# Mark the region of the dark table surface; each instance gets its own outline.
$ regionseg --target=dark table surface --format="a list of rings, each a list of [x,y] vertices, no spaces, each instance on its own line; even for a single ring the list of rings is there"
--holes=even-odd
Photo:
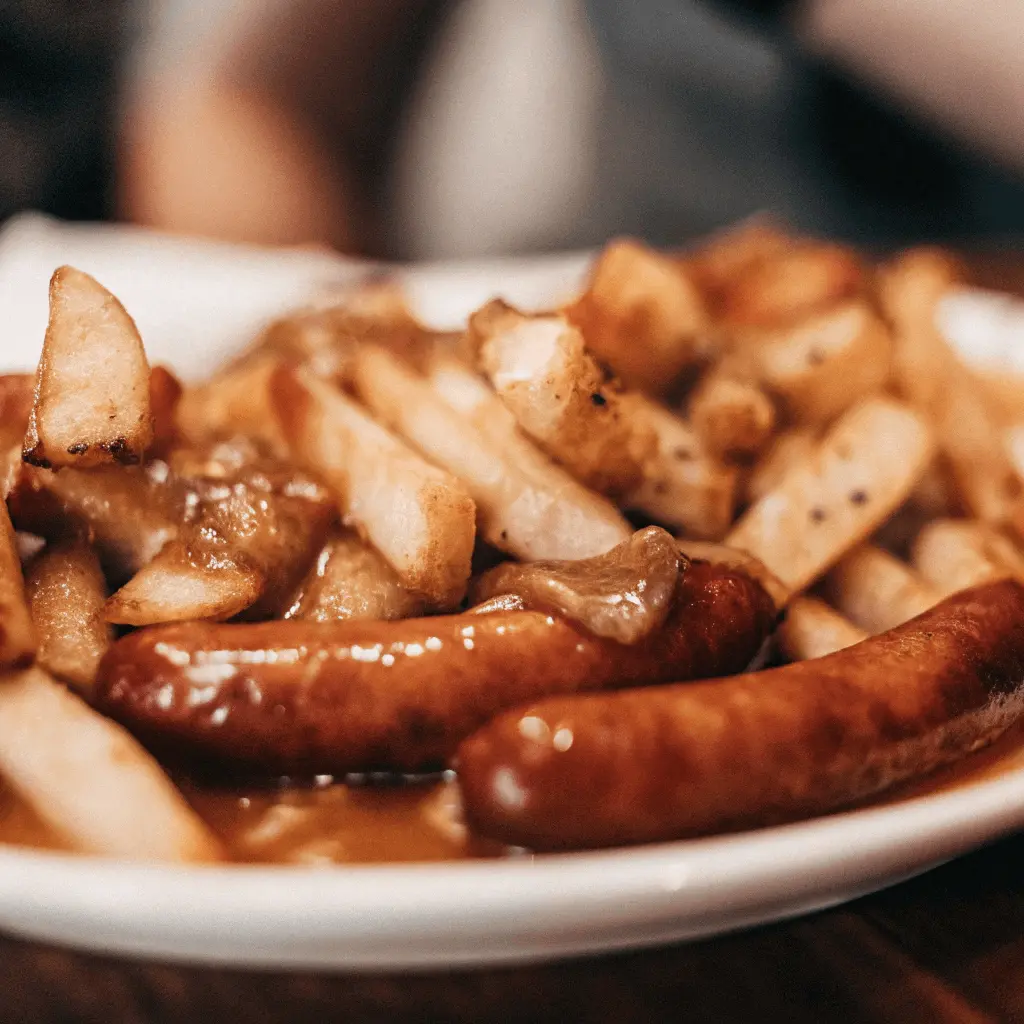
[[[1024,1020],[1024,834],[1003,841],[894,888],[825,913],[718,939],[640,952],[536,966],[441,974],[371,975],[250,973],[124,961],[0,938],[0,1020],[5,1024],[187,1022],[381,1021],[394,1022],[616,1021],[802,1022],[845,1021],[968,1022]]]

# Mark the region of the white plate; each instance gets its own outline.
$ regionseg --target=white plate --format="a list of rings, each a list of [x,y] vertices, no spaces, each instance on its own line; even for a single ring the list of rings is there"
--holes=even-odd
[[[175,868],[121,863],[0,847],[0,928],[26,936],[105,952],[261,967],[438,968],[548,958],[705,936],[818,909],[894,883],[1024,825],[1024,754],[1010,752],[998,768],[929,795],[760,832],[610,852],[437,865],[327,868]],[[6,327],[0,343],[0,370],[34,366],[46,317],[46,278],[56,264],[68,261],[94,272],[120,296],[138,321],[153,358],[194,374],[218,362],[263,320],[323,284],[362,272],[365,266],[324,256],[185,244],[121,229],[65,229],[37,217],[17,221],[0,239],[0,304]],[[500,293],[532,306],[566,293],[582,272],[580,255],[540,260],[415,269],[409,280],[418,304],[438,325],[449,325],[490,295]],[[984,313],[987,299],[976,295],[953,310],[953,333],[964,347],[971,345],[971,302]],[[1008,346],[1020,338],[1020,320],[1003,332]]]

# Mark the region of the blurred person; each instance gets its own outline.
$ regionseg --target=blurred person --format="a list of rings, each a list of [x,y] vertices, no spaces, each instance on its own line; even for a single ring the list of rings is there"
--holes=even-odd
[[[128,77],[118,181],[120,208],[131,219],[169,230],[257,242],[330,244],[340,249],[428,257],[589,245],[614,232],[633,232],[660,243],[678,242],[762,210],[773,212],[797,228],[871,245],[1012,235],[1024,222],[1024,55],[1019,50],[1024,8],[1013,0],[745,0],[459,0],[152,0],[143,43]],[[91,206],[46,205],[57,212],[108,208],[94,199]],[[129,5],[91,3],[129,20]],[[52,159],[66,177],[76,164],[63,155]]]

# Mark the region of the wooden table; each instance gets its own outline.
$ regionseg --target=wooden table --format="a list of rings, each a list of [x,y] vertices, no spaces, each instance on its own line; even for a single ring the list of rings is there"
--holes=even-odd
[[[258,974],[130,962],[66,951],[0,937],[0,1023],[37,1024],[174,1022],[178,1024],[358,1021],[486,1024],[505,1021],[602,1022],[705,1021],[712,1022],[825,1022],[848,1021],[951,1022],[1024,1021],[1024,837],[1008,839],[895,888],[829,912],[720,939],[636,953],[523,968],[425,975]]]

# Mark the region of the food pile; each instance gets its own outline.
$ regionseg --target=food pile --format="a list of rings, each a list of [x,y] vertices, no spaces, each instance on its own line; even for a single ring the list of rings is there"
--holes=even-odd
[[[461,827],[504,848],[559,850],[673,839],[783,822],[851,805],[994,741],[1020,716],[1024,702],[1024,389],[968,371],[937,328],[936,309],[963,276],[952,258],[936,250],[910,250],[876,267],[848,250],[752,222],[675,255],[619,239],[598,254],[582,292],[557,308],[526,313],[497,298],[473,313],[463,333],[435,333],[417,320],[394,281],[375,277],[270,324],[243,354],[202,385],[184,387],[166,367],[150,366],[132,317],[96,279],[65,266],[50,281],[50,315],[37,374],[0,376],[0,445],[4,454],[0,511],[0,780],[69,847],[88,853],[183,861],[223,859],[225,844],[171,780],[209,772],[299,787],[357,778],[369,786],[446,770]]]

